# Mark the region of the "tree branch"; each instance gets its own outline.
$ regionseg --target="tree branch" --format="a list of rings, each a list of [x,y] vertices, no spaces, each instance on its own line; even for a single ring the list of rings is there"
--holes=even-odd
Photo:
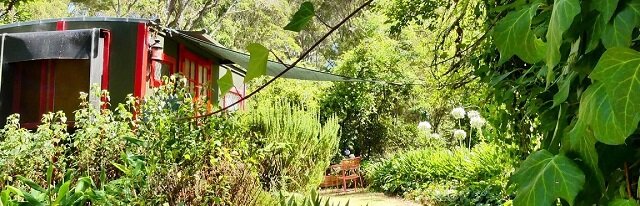
[[[370,5],[374,0],[369,0],[363,4],[351,13],[345,18],[336,25],[330,29],[327,33],[314,43],[311,47],[304,51],[298,59],[289,65],[283,64],[287,68],[264,84],[262,85],[252,92],[241,98],[237,101],[231,104],[216,111],[210,113],[184,119],[196,119],[208,117],[222,112],[240,103],[241,102],[250,98],[262,90],[293,68],[299,63],[313,50],[317,47],[327,38],[354,16],[366,7]]]

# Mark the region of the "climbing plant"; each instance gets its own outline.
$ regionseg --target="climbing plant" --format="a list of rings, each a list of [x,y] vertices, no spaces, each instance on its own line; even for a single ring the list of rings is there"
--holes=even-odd
[[[488,70],[477,73],[498,89],[504,89],[509,92],[494,95],[503,104],[518,106],[538,124],[536,130],[542,137],[541,149],[529,155],[510,179],[516,190],[514,205],[554,205],[558,200],[573,205],[611,204],[620,205],[638,205],[638,165],[637,156],[638,123],[640,119],[640,58],[638,32],[640,25],[640,0],[536,0],[530,1],[518,0],[506,3],[495,1],[493,13],[497,22],[491,33],[492,41],[499,54],[499,59],[494,58]],[[486,54],[495,54],[492,50]]]

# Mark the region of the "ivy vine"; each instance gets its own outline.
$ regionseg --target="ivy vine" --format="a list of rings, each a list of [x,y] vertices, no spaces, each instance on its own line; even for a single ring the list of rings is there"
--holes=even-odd
[[[493,71],[486,73],[497,89],[510,89],[517,92],[513,95],[496,95],[497,100],[508,103],[524,101],[522,110],[530,114],[536,113],[543,139],[543,148],[529,155],[511,179],[517,192],[513,205],[554,205],[559,200],[570,205],[589,205],[598,204],[621,205],[640,205],[637,200],[639,168],[637,136],[640,119],[640,59],[638,31],[640,24],[640,0],[536,0],[532,1],[514,1],[501,7],[509,12],[497,17],[498,21],[492,32],[492,40],[500,55],[500,60],[493,65]]]

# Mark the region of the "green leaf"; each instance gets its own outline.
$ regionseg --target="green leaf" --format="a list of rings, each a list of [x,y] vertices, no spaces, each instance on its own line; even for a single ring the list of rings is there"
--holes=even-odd
[[[628,3],[624,9],[615,16],[612,23],[607,25],[602,36],[602,42],[606,49],[616,47],[627,47],[631,45],[631,42],[633,30],[638,24],[640,20],[640,1],[635,0]]]
[[[53,164],[50,164],[47,170],[46,176],[47,184],[51,184],[52,182],[53,173],[54,169]],[[49,187],[49,185],[46,186]]]
[[[501,55],[500,59],[500,63],[503,63],[510,59],[513,55],[516,55],[526,62],[533,64],[538,62],[543,59],[546,45],[541,40],[536,37],[530,27],[532,19],[535,14],[538,7],[538,3],[529,8],[525,8],[517,11],[511,12],[498,22],[494,30],[492,35],[495,41],[497,47]]]
[[[110,163],[114,166],[119,170],[126,174],[129,174],[130,172],[130,170],[125,166],[114,162]]]
[[[595,111],[593,107],[595,104],[588,102],[595,100],[594,97],[593,90],[588,89],[582,96],[580,107],[578,113],[578,120],[565,139],[562,145],[564,153],[573,152],[583,161],[581,165],[586,176],[590,180],[586,184],[586,189],[579,199],[583,200],[589,198],[596,198],[595,201],[597,201],[600,194],[604,191],[605,187],[604,177],[598,163],[599,160],[597,151],[595,146],[596,142],[592,129],[589,128],[589,112]]]
[[[612,103],[611,96],[607,93],[604,85],[600,82],[596,82],[588,87],[584,94],[580,104],[578,124],[586,124],[593,133],[594,137],[599,141],[603,143],[613,145],[622,144],[629,135],[627,131],[631,130],[631,132],[636,128],[625,128],[621,121],[620,115],[616,115]]]
[[[144,145],[144,141],[141,140],[137,138],[133,137],[124,137],[124,138],[126,141],[139,146],[143,146]]]
[[[606,24],[609,20],[610,20],[614,13],[618,5],[618,0],[593,0],[591,4],[592,11],[593,10],[599,11],[602,16],[602,18]]]
[[[220,96],[223,96],[233,88],[234,86],[232,75],[232,71],[228,69],[227,69],[226,73],[219,79],[218,83],[220,91]]]
[[[19,180],[24,183],[31,187],[31,188],[36,190],[40,192],[46,192],[46,190],[39,185],[33,181],[26,178],[22,176],[19,175],[17,176],[18,180]]]
[[[306,27],[315,15],[314,5],[310,2],[305,2],[303,3],[302,3],[299,9],[293,16],[291,20],[284,28],[286,30],[292,31],[299,32]]]
[[[623,144],[626,138],[634,132],[640,120],[640,66],[640,52],[627,48],[613,48],[606,51],[602,56],[589,77],[601,83],[602,87],[596,84],[590,86],[595,92],[593,101],[600,104],[591,106],[597,111],[590,113],[592,117],[590,122],[595,134],[596,139],[607,144]]]
[[[2,190],[0,193],[0,206],[9,205],[10,205],[10,199],[9,190]]]
[[[588,53],[596,49],[600,42],[600,41],[602,34],[606,28],[607,24],[607,20],[606,22],[602,14],[598,14],[596,17],[595,22],[587,34],[587,44],[586,48],[585,53]]]
[[[19,189],[12,186],[6,186],[6,190],[5,190],[7,195],[11,193],[12,193],[18,196],[22,197],[24,196],[22,191]],[[4,191],[3,192],[4,194]]]
[[[609,206],[639,206],[640,204],[638,204],[635,200],[623,199],[615,199],[608,203]]]
[[[250,54],[250,58],[249,63],[244,81],[246,83],[253,79],[261,76],[266,74],[266,67],[268,59],[269,54],[269,50],[260,44],[256,43],[252,43],[247,46],[247,50],[248,50]]]
[[[571,83],[576,76],[578,74],[575,72],[571,72],[565,79],[558,84],[558,91],[553,97],[553,106],[551,107],[555,107],[566,101],[568,97],[571,84]]]
[[[60,187],[57,193],[57,196],[55,200],[53,205],[59,205],[62,200],[63,199],[65,198],[70,189],[70,187],[71,181],[67,181]]]
[[[563,42],[563,33],[568,30],[572,23],[575,16],[581,12],[580,3],[578,0],[555,0],[552,13],[551,18],[547,32],[546,36],[547,40],[547,47],[546,64],[549,72],[551,72],[553,69],[559,62],[561,58],[561,55],[559,50]]]
[[[546,150],[541,150],[530,155],[521,165],[512,177],[512,181],[517,185],[517,190],[516,197],[513,201],[514,205],[525,206],[535,206],[552,205],[558,198],[562,198],[572,205],[577,194],[582,189],[585,182],[585,177],[583,173],[575,164],[572,160],[561,154],[555,156]]]

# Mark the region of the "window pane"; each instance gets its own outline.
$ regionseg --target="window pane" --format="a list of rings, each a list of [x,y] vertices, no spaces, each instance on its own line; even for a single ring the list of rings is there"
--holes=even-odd
[[[12,63],[10,67],[15,69],[16,73],[14,81],[14,86],[13,103],[18,105],[13,105],[13,109],[12,113],[20,113],[20,123],[35,123],[39,122],[41,117],[40,112],[40,91],[42,68],[43,61],[27,61],[25,62]]]
[[[82,92],[89,93],[90,85],[90,60],[52,60],[54,69],[54,84],[55,92],[53,101],[54,103],[53,107],[54,111],[63,111],[69,121],[74,121],[74,116],[73,111],[77,110],[81,101],[79,98],[79,93]]]

